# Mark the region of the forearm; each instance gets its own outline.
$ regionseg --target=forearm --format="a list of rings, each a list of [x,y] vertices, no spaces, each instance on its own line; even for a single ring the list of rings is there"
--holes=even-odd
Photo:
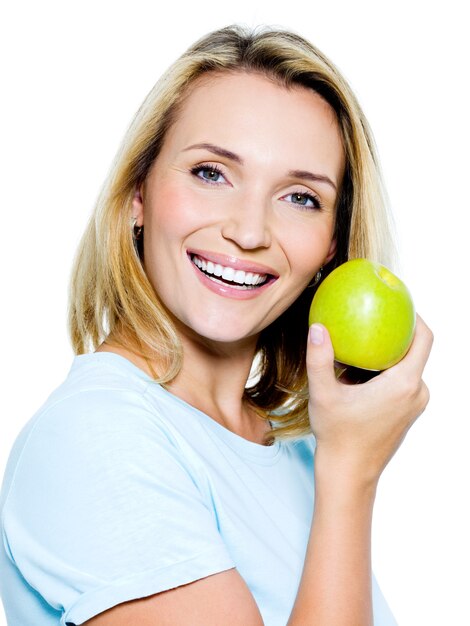
[[[301,582],[288,626],[369,626],[373,625],[371,591],[371,533],[372,513],[375,495],[375,483],[357,479],[347,464],[340,467],[331,465],[317,454],[315,470],[315,505],[312,525]]]
[[[372,626],[371,535],[372,515],[377,483],[384,468],[399,446],[411,425],[424,409],[430,395],[421,377],[432,343],[432,334],[418,315],[415,335],[411,348],[402,361],[364,384],[346,385],[337,380],[334,370],[334,350],[327,329],[318,324],[312,325],[307,346],[307,365],[309,381],[309,412],[312,430],[317,442],[315,457],[315,507],[303,571],[295,603],[287,626]]]

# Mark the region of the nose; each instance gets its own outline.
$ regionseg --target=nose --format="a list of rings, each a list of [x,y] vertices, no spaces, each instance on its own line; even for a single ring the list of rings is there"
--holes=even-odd
[[[222,228],[222,235],[225,239],[230,240],[237,244],[242,249],[251,250],[259,248],[268,248],[271,244],[271,229],[268,208],[259,202],[254,203],[252,199],[250,202],[245,201],[234,205],[224,221]]]

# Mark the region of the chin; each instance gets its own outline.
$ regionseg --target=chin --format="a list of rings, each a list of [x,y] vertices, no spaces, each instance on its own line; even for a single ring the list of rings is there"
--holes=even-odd
[[[204,343],[221,343],[228,344],[248,342],[255,340],[261,330],[241,328],[229,323],[227,319],[224,323],[219,320],[210,325],[197,323],[195,324],[184,322],[184,330],[182,329],[185,335],[189,335],[200,340]]]

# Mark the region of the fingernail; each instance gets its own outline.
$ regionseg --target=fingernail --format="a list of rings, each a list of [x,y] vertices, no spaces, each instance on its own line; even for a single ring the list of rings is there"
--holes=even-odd
[[[309,331],[309,338],[311,342],[315,345],[320,345],[323,343],[324,337],[323,327],[321,325],[317,324],[312,324]]]

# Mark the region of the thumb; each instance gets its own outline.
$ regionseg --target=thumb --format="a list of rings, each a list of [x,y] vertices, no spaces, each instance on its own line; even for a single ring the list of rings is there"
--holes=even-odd
[[[307,352],[307,370],[309,382],[309,391],[311,397],[315,397],[319,399],[320,395],[325,397],[338,384],[335,373],[334,364],[334,351],[328,331],[322,324],[316,323],[311,326],[309,330]]]

